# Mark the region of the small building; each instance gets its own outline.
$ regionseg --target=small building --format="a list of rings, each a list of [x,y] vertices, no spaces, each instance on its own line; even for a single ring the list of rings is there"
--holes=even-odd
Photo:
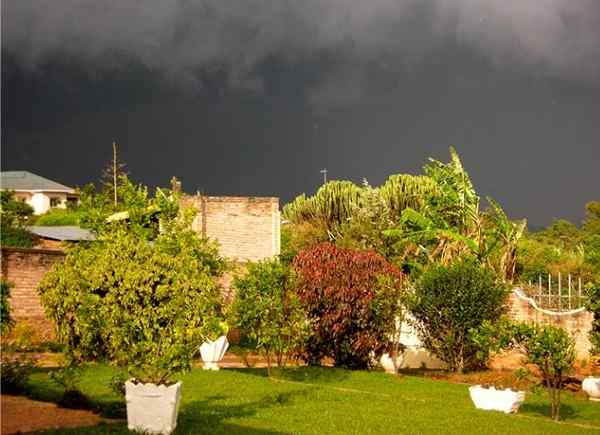
[[[52,208],[66,208],[68,202],[78,203],[79,196],[75,189],[26,171],[4,171],[0,173],[0,190],[7,190],[14,191],[16,199],[25,202],[33,207],[35,216],[45,213]]]
[[[26,229],[36,236],[36,247],[46,249],[55,249],[62,250],[64,247],[62,242],[71,242],[92,241],[96,239],[95,235],[90,230],[78,227],[79,226],[30,226]]]

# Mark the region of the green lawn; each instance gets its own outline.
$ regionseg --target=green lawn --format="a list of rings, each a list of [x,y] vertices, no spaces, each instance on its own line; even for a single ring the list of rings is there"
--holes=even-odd
[[[518,414],[513,415],[475,410],[472,404],[466,386],[411,376],[396,377],[380,372],[355,372],[329,368],[298,368],[276,371],[270,380],[262,369],[224,370],[217,372],[206,372],[198,368],[183,377],[183,398],[176,434],[222,433],[269,434],[299,433],[314,434],[422,433],[487,434],[495,433],[512,434],[553,434],[600,433],[600,405],[566,394],[562,411],[564,422],[554,423],[548,417],[548,401],[545,393],[530,394]],[[107,366],[92,366],[86,369],[81,387],[105,413],[114,413],[124,402],[106,386],[115,371]],[[49,381],[46,373],[39,371],[30,378],[30,396],[38,399],[55,401],[60,393],[60,389]],[[127,433],[126,423],[100,425],[94,428],[45,432],[71,434]]]

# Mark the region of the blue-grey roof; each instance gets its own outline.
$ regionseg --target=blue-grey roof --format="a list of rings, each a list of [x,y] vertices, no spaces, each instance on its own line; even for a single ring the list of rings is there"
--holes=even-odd
[[[56,182],[26,171],[4,171],[0,173],[0,188],[4,190],[26,190],[49,191],[57,191],[70,193],[74,193],[74,189]]]
[[[75,226],[31,226],[27,229],[32,233],[40,237],[54,240],[67,241],[95,240],[95,236],[91,231]]]

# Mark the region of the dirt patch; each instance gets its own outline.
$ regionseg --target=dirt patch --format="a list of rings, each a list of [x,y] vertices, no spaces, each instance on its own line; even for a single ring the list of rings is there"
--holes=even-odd
[[[50,429],[83,427],[88,426],[94,426],[102,422],[108,421],[89,411],[65,409],[51,403],[34,401],[22,396],[0,395],[1,413],[1,433],[5,435],[37,431]]]

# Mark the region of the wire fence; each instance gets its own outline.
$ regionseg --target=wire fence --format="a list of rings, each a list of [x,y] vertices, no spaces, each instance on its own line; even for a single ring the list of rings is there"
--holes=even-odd
[[[550,273],[546,276],[539,275],[537,282],[530,281],[522,287],[526,294],[533,299],[540,308],[561,312],[574,310],[585,306],[587,297],[584,291],[584,284],[580,277],[574,277],[570,274],[564,276],[560,273],[553,277]]]

